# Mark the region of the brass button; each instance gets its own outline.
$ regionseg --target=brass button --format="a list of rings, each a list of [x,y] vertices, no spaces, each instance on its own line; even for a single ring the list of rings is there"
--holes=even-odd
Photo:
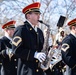
[[[17,61],[15,58],[14,61]]]
[[[0,63],[1,66],[3,64],[1,63]]]
[[[39,72],[38,68],[37,70],[36,68],[36,72]]]
[[[60,65],[59,68],[61,67]]]
[[[35,61],[38,62],[38,60]]]
[[[54,70],[55,69],[51,70],[54,71]]]
[[[32,28],[29,29],[32,30]]]
[[[14,67],[17,69],[17,66]]]
[[[37,34],[38,36],[38,31]]]
[[[61,73],[61,70],[60,71]]]

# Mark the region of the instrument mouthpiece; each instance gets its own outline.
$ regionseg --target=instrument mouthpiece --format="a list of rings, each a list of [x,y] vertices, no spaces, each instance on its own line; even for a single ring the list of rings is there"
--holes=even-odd
[[[43,23],[43,21],[41,20],[37,20],[41,23]]]

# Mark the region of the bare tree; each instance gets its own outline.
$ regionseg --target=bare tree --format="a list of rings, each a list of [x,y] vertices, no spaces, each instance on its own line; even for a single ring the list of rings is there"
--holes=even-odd
[[[62,1],[56,0],[58,1],[54,0],[26,0],[27,1],[19,0],[8,0],[10,1],[6,0],[0,0],[0,25],[4,24],[5,23],[9,20],[15,19],[17,22],[18,24],[18,21],[20,25],[20,21],[22,25],[22,20],[24,23],[25,18],[22,12],[22,9],[29,4],[34,2],[38,2],[39,1],[41,4],[40,11],[41,9],[41,19],[46,23],[50,25],[50,27],[52,27],[53,28],[52,33],[52,35],[55,31],[56,32],[57,27],[56,27],[58,20],[60,16],[60,15],[64,15],[66,18],[66,20],[64,24],[66,24],[66,23],[68,19],[72,19],[76,17],[76,12],[75,14],[76,10],[76,0],[60,0]],[[43,30],[45,28],[43,24],[41,27]]]

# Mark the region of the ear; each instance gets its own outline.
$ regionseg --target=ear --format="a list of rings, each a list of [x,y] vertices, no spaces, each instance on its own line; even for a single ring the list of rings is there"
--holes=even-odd
[[[30,14],[27,14],[27,18],[30,19]]]
[[[75,26],[72,26],[72,29],[75,30],[76,28]]]
[[[8,32],[8,29],[5,29],[5,32]]]

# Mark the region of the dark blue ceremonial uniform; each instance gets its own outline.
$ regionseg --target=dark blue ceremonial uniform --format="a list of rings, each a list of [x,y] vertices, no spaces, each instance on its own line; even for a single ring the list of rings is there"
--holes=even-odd
[[[47,75],[63,75],[63,73],[62,69],[65,70],[63,69],[65,65],[62,60],[56,64],[51,70],[49,67],[49,69],[45,71]]]
[[[42,69],[38,66],[38,62],[39,63],[37,59],[34,58],[34,54],[36,51],[41,52],[41,51],[43,47],[44,39],[42,31],[38,28],[37,27],[37,32],[33,29],[31,25],[26,21],[24,24],[25,25],[22,25],[16,28],[16,30],[14,34],[13,40],[12,44],[13,42],[13,50],[15,54],[19,59],[18,64],[18,74],[16,75],[44,75],[44,73]]]
[[[76,37],[71,34],[70,34],[63,40],[62,44],[62,48],[60,49],[62,49],[61,54],[62,52],[62,58],[67,65],[72,69],[72,74],[70,75],[76,75]]]
[[[12,48],[11,41],[5,36],[3,36],[0,40],[0,62],[2,62],[1,73],[1,75],[17,75],[17,57],[16,59],[15,55],[10,58],[12,59],[9,59],[9,57],[6,53],[6,47],[10,48],[11,49]]]

